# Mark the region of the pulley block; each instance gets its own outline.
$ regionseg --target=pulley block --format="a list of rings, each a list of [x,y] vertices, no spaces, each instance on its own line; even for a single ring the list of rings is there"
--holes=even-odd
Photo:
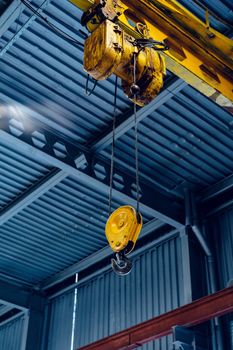
[[[112,258],[112,265],[113,269],[116,273],[120,275],[124,275],[130,272],[132,267],[131,261],[126,257],[133,249],[140,233],[142,226],[142,218],[141,214],[136,211],[134,207],[127,205],[118,208],[111,214],[106,224],[105,231],[106,237],[112,250],[116,253],[116,260]]]

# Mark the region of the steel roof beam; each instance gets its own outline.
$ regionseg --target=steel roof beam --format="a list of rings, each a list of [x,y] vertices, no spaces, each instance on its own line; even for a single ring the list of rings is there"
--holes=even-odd
[[[9,13],[8,17],[6,21],[2,27],[0,27],[0,34],[3,34],[15,21],[20,14],[25,8],[25,5],[19,0],[15,0],[9,7]],[[24,32],[34,21],[37,17],[37,15],[35,14],[31,14],[28,19],[21,27],[16,33],[9,41],[0,51],[0,57],[2,57],[11,47],[20,37]],[[44,1],[39,7],[37,10],[37,13],[41,13],[49,4],[52,0],[44,0]]]
[[[5,314],[12,309],[12,306],[8,304],[6,305],[0,305],[0,317]]]
[[[46,127],[43,125],[31,125],[31,135],[24,135],[25,139],[29,140],[32,145],[32,133],[39,130],[39,131],[46,141],[46,153],[48,153],[55,158],[56,156],[51,145],[61,141],[65,144],[68,151],[71,155],[66,159],[69,164],[76,168],[82,168],[90,159],[92,153],[94,153],[98,164],[98,157],[108,173],[109,170],[105,160],[97,154],[102,149],[110,145],[112,141],[112,130],[108,129],[106,133],[99,140],[94,142],[89,149],[82,146],[74,145],[66,140],[61,139],[59,135],[53,135],[50,130],[42,131]],[[61,163],[58,156],[59,164],[55,161],[55,167],[60,169],[54,169],[42,179],[23,193],[5,208],[1,213],[0,225],[4,223],[21,210],[32,203],[37,198],[52,188],[66,177],[70,172],[64,169],[64,164]],[[178,78],[174,78],[160,94],[157,98],[148,105],[138,111],[138,122],[143,120],[145,118],[157,108],[168,101],[174,94],[182,89],[187,84]],[[121,117],[118,117],[118,123],[116,129],[116,138],[118,138],[133,127],[134,121],[134,117],[131,110],[129,114],[125,114]],[[165,203],[164,207],[170,207],[170,200],[162,195],[161,195],[159,186],[158,190],[152,189],[148,186],[141,186],[144,188],[143,192],[146,198],[146,192],[149,194],[147,199],[152,207],[155,200],[151,200],[153,193],[158,202]],[[1,128],[10,133],[9,122],[5,120],[6,125],[5,126],[3,118],[1,121]],[[172,214],[172,222],[169,218],[168,213],[163,218],[167,222],[175,226],[173,221],[174,218]],[[157,218],[163,219],[159,214],[159,207],[158,209]],[[155,214],[154,210],[147,208],[149,212]],[[131,196],[130,188],[128,188],[127,194]],[[106,178],[105,184],[109,183],[107,176]],[[23,134],[18,137],[23,139]],[[130,200],[125,199],[127,203]],[[50,164],[54,164],[53,160]],[[130,202],[132,203],[132,197]]]
[[[2,123],[0,132],[1,140],[9,143],[16,148],[20,147],[25,153],[32,154],[39,161],[44,162],[46,161],[53,166],[70,175],[72,175],[90,187],[102,192],[108,199],[109,191],[109,182],[110,166],[95,160],[94,164],[91,158],[88,160],[84,154],[79,157],[77,162],[70,153],[65,157],[56,156],[51,144],[45,144],[42,150],[34,146],[31,135],[23,132],[19,136],[13,135],[10,127],[9,120],[2,118]],[[141,198],[141,211],[147,212],[148,214],[161,220],[177,228],[181,228],[184,223],[183,205],[175,201],[174,197],[163,194],[141,182],[141,189],[142,193]],[[124,203],[135,206],[136,202],[133,196],[133,186],[135,182],[134,178],[120,171],[117,171],[118,176],[122,178],[124,189],[120,190],[117,189],[117,184],[113,189],[113,199],[114,197]],[[99,179],[93,168],[97,164],[101,164],[106,173],[105,179]],[[87,164],[85,167],[78,169],[80,161],[83,165],[82,156]],[[5,222],[4,215],[1,219],[0,224]]]
[[[23,4],[20,0],[14,0],[8,7],[4,12],[1,17],[0,30],[0,38],[8,29],[15,21],[18,17],[25,6]]]
[[[76,263],[62,271],[47,279],[38,285],[38,288],[45,290],[53,286],[58,283],[60,283],[66,279],[86,269],[95,264],[99,261],[106,258],[111,256],[113,253],[110,247],[108,245],[102,249],[92,254],[86,258]],[[139,239],[141,239],[150,233],[164,226],[164,223],[156,219],[154,219],[149,222],[145,224],[142,228]]]
[[[200,199],[203,203],[211,200],[227,191],[232,189],[233,187],[233,174],[229,176],[220,181],[215,184],[210,186],[206,189],[199,193],[199,195]]]
[[[0,303],[23,310],[23,311],[28,309],[30,305],[30,298],[31,292],[29,288],[24,287],[4,281],[0,280]]]
[[[233,311],[233,286],[216,293],[207,296],[193,302],[161,315],[115,334],[91,344],[79,348],[79,350],[119,350],[117,349],[126,350],[130,350],[135,349],[150,341],[166,336],[172,333],[172,327],[177,326],[177,325],[191,327],[202,323],[210,319],[224,315]]]
[[[6,222],[15,215],[33,202],[38,198],[55,186],[67,177],[67,173],[55,168],[55,169],[50,172],[33,185],[27,190],[23,192],[11,203],[5,207],[3,209],[0,213],[0,226]]]
[[[232,198],[233,190],[233,173],[227,177],[201,191],[197,194],[198,204],[199,202],[200,211],[202,218],[206,218],[219,212],[225,210],[229,207],[231,207],[233,202]]]
[[[187,84],[181,79],[174,77],[167,85],[152,102],[137,111],[137,122],[140,122],[173,97],[177,93],[183,89]],[[115,139],[117,139],[134,127],[134,115],[132,110],[128,115],[127,114],[117,117],[115,133]],[[91,146],[91,152],[97,153],[101,151],[107,147],[112,143],[112,127],[110,127],[104,135],[101,135],[100,139],[94,142]]]

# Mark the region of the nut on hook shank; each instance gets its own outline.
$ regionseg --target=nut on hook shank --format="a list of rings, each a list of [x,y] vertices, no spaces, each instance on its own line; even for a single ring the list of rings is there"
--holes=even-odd
[[[140,92],[140,87],[138,85],[133,83],[131,86],[130,91],[132,94],[132,95],[137,96]]]

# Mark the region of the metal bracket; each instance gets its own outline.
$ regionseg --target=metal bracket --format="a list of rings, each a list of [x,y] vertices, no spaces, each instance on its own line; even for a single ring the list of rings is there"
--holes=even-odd
[[[182,326],[176,326],[174,327],[173,328],[173,350],[207,350],[207,346],[206,339],[198,333],[198,334],[192,330],[186,328]]]
[[[175,326],[174,328],[173,326],[173,350],[196,350],[195,341],[195,337],[194,332],[184,327],[179,326]]]

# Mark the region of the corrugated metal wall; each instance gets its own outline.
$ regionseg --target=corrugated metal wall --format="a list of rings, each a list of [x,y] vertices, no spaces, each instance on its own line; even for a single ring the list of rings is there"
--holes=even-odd
[[[209,237],[213,243],[213,247],[215,251],[216,257],[217,267],[218,271],[219,287],[222,288],[226,287],[229,281],[233,279],[233,208],[230,208],[225,211],[216,214],[208,220],[207,230]]]
[[[215,254],[216,260],[215,258],[218,277],[219,288],[221,289],[227,287],[229,283],[233,281],[233,209],[232,207],[222,212],[216,214],[208,220],[207,228],[208,236],[213,245],[213,249]],[[224,340],[226,341],[225,348],[231,350],[233,349],[233,313],[228,315],[223,318],[223,330],[225,334]]]
[[[0,326],[0,349],[3,350],[22,350],[23,342],[23,334],[25,322],[25,317],[27,316],[21,316],[13,320]]]
[[[74,296],[74,291],[70,291],[72,292],[67,293],[52,300],[48,307],[49,317],[48,340],[45,349],[50,350],[70,350],[71,348],[72,321],[73,316]]]
[[[92,279],[79,287],[78,292],[77,313],[75,335],[75,347],[76,349],[83,345],[94,341],[146,320],[182,305],[184,302],[183,292],[184,288],[182,272],[182,264],[180,239],[177,237],[156,246],[134,258],[134,267],[131,274],[123,278],[116,275],[110,270],[105,273]],[[143,346],[142,348],[147,350],[158,349],[171,349],[171,338],[167,337],[155,342]]]

